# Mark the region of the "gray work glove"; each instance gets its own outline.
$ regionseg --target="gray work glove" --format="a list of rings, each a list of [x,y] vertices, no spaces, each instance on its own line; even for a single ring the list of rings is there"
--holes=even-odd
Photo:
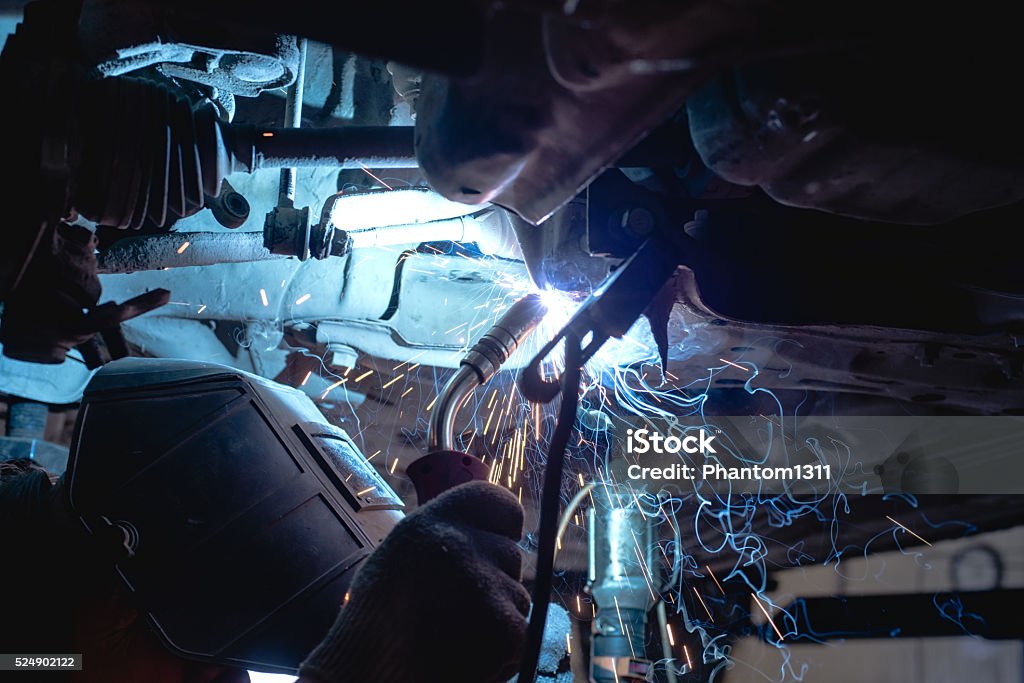
[[[520,582],[521,556],[517,543],[522,533],[523,511],[513,495],[505,489],[483,482],[471,482],[452,489],[417,510],[400,522],[359,570],[350,588],[350,597],[327,636],[300,667],[300,675],[327,683],[378,681],[382,683],[485,683],[506,681],[517,671],[531,599]]]

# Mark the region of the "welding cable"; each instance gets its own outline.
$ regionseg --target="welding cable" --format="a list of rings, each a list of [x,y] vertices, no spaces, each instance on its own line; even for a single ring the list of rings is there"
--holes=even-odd
[[[596,485],[592,482],[585,485],[570,501],[562,515],[558,528],[556,539],[556,552],[561,543],[561,540],[566,530],[573,515],[585,497]]]
[[[557,422],[548,451],[540,509],[537,561],[532,599],[532,610],[527,630],[518,681],[532,683],[535,679],[544,633],[553,580],[554,556],[557,538],[564,456],[576,419],[581,377],[582,352],[580,336],[568,331],[565,336],[565,369],[561,378],[561,392],[562,398]]]

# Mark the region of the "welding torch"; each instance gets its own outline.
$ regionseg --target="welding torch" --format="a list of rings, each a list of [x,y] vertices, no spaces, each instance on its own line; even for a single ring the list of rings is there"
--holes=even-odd
[[[429,453],[411,464],[406,470],[416,489],[418,502],[422,504],[447,489],[472,480],[486,480],[489,471],[481,461],[456,449],[454,424],[457,413],[469,399],[475,389],[489,381],[535,329],[548,310],[538,294],[529,294],[514,303],[501,317],[474,345],[462,360],[459,368],[440,393],[430,420],[428,435]]]
[[[519,378],[519,388],[526,399],[539,403],[549,403],[561,390],[561,383],[556,380],[547,380],[541,373],[541,365],[559,343],[574,344],[580,364],[585,364],[609,338],[624,336],[677,269],[680,262],[679,251],[671,237],[658,235],[646,241],[595,290],[558,334],[540,350],[528,366],[524,368]]]

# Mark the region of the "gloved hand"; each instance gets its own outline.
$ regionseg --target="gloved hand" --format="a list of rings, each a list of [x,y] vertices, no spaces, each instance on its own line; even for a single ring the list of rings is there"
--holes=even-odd
[[[154,289],[120,304],[109,302],[96,306],[102,291],[97,274],[96,237],[82,228],[61,224],[55,231],[45,233],[17,288],[8,294],[0,326],[0,341],[5,356],[28,362],[54,364],[63,363],[69,350],[92,339],[95,335],[167,303],[171,294],[166,290]]]
[[[383,683],[484,683],[506,681],[516,673],[531,599],[520,580],[521,554],[516,544],[522,533],[523,511],[513,495],[505,489],[483,482],[471,482],[452,489],[417,510],[400,522],[359,570],[351,586],[348,599],[330,632],[300,667],[302,677],[326,683],[377,681]]]

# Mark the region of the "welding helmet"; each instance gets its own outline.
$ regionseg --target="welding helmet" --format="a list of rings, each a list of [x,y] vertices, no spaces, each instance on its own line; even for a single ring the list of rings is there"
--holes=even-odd
[[[291,674],[331,627],[357,568],[402,516],[402,502],[343,431],[328,423],[304,393],[231,368],[207,363],[157,359],[126,359],[104,366],[87,387],[79,414],[65,478],[70,507],[104,554],[108,553],[121,580],[163,644],[178,656],[217,664]]]

